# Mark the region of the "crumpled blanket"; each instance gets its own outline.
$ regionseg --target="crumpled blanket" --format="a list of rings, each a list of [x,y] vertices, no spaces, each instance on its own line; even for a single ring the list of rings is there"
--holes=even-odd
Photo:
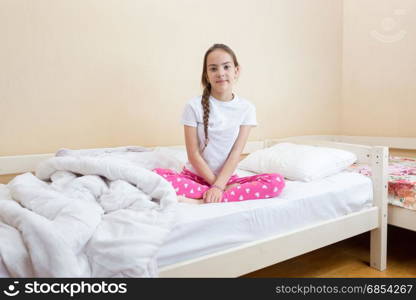
[[[177,198],[172,186],[160,176],[139,163],[147,160],[139,157],[143,153],[151,159],[152,153],[147,151],[112,151],[106,150],[87,153],[68,151],[41,163],[36,170],[36,176],[31,173],[27,173],[17,176],[9,184],[0,186],[0,258],[11,277],[157,277],[157,265],[155,259],[158,250],[164,242],[174,223]],[[160,160],[160,153],[153,153],[155,161]]]

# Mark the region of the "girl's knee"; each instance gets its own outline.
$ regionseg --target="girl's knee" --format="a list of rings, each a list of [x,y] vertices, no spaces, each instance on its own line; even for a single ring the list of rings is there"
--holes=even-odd
[[[276,197],[280,195],[283,190],[283,186],[275,186],[273,187],[272,188],[272,197]]]
[[[285,182],[284,178],[281,174],[275,173],[269,174],[270,176],[271,182],[273,186],[278,186],[276,187],[283,188],[285,186]]]
[[[264,182],[261,186],[264,190],[264,194],[265,193],[267,197],[265,198],[275,197],[279,196],[285,186],[285,182],[284,178],[281,174],[275,173],[269,173],[271,174],[267,174],[268,183]]]
[[[280,195],[283,190],[285,186],[285,182],[283,177],[280,174],[277,178],[276,176],[276,182],[275,180],[272,186],[273,196],[274,197],[276,197]]]

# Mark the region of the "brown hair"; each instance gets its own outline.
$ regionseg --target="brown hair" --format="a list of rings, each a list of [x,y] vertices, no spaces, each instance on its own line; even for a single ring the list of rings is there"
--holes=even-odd
[[[236,56],[234,52],[231,48],[224,44],[215,44],[209,48],[204,55],[203,68],[201,83],[203,87],[203,92],[201,102],[203,109],[204,135],[205,133],[205,144],[202,151],[204,151],[208,143],[208,124],[210,109],[209,102],[209,98],[211,91],[211,86],[208,80],[207,69],[207,58],[209,54],[215,50],[220,49],[228,53],[232,57],[235,67],[239,66]]]

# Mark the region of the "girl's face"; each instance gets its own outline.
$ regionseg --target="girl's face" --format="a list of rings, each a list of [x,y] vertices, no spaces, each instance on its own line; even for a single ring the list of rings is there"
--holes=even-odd
[[[213,91],[220,94],[232,92],[233,85],[238,77],[239,73],[239,67],[235,67],[232,56],[225,51],[221,49],[216,49],[208,55],[207,60],[207,77]]]

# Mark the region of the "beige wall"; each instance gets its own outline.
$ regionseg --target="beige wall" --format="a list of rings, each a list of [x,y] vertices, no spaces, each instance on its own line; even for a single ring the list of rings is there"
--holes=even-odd
[[[349,135],[402,136],[416,137],[416,0],[344,0],[343,60],[342,103],[341,107],[342,117],[342,126],[341,133]]]
[[[214,42],[227,43],[235,50],[243,68],[236,92],[252,101],[257,107],[259,126],[253,130],[250,140],[301,134],[335,134],[339,128],[339,107],[341,95],[342,0],[252,0],[248,1],[152,0],[0,0],[0,155],[11,155],[52,152],[62,147],[79,148],[131,145],[160,145],[183,144],[183,130],[179,120],[183,106],[188,99],[201,93],[199,81],[204,51]]]

